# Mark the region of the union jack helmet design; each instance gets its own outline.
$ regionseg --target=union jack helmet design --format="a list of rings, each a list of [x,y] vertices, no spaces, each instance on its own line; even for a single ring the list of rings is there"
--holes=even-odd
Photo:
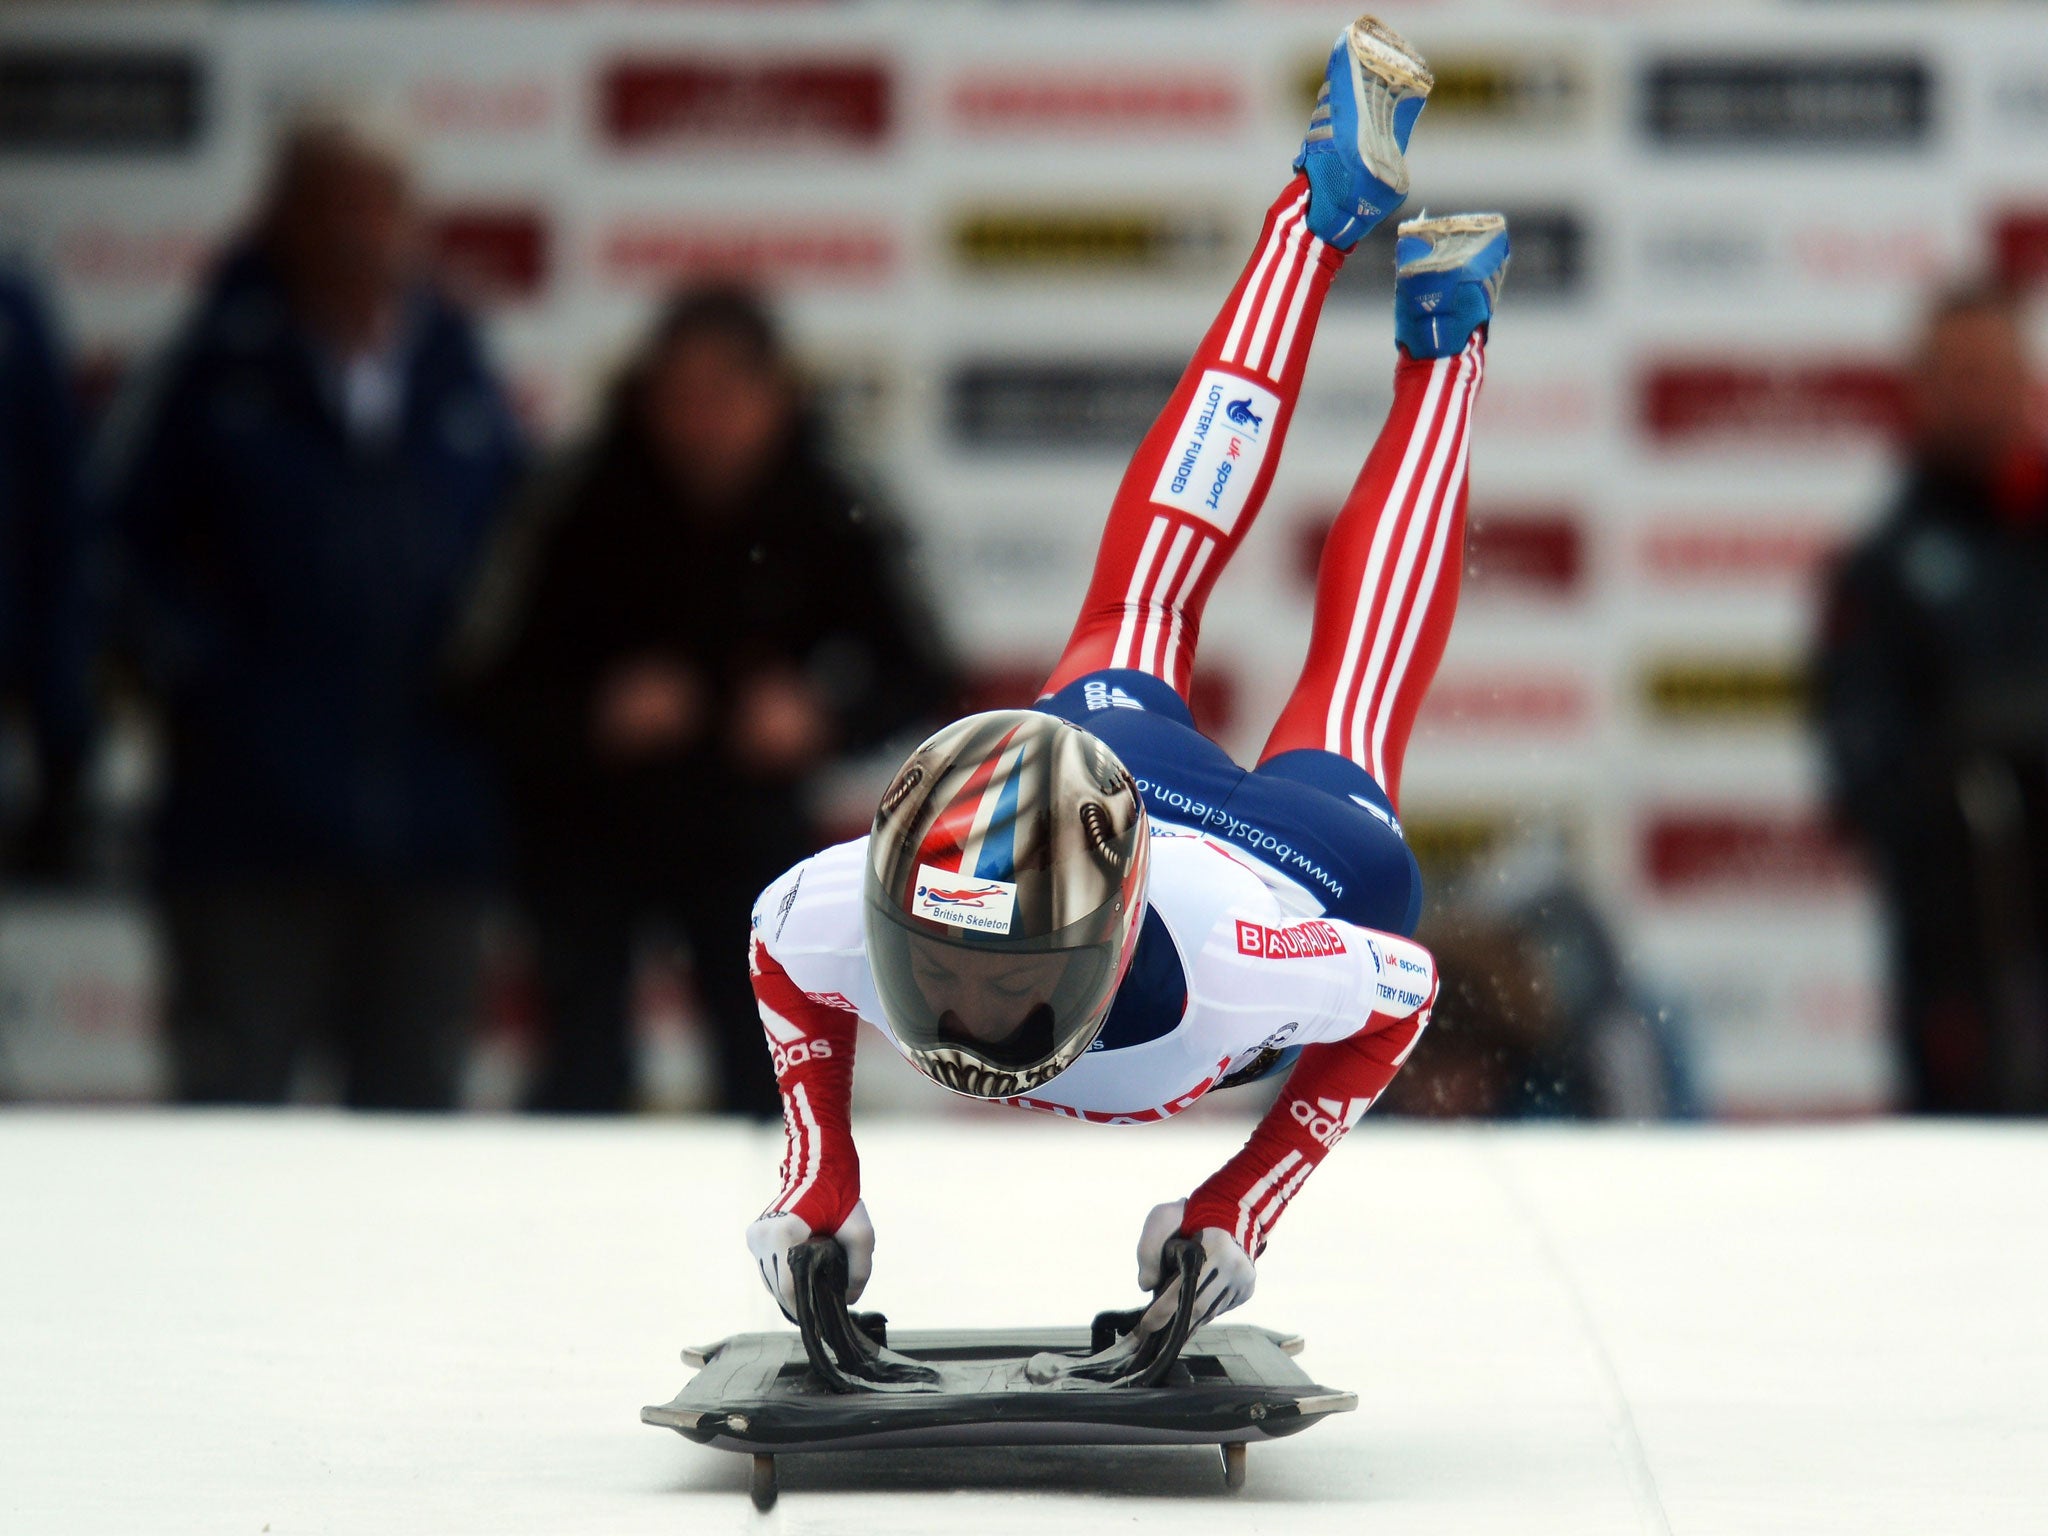
[[[977,1098],[1006,1098],[1041,1085],[1071,1065],[1098,1036],[1131,959],[1144,910],[1149,841],[1143,802],[1131,774],[1105,743],[1070,722],[1033,710],[1007,710],[968,716],[930,737],[899,769],[881,802],[873,829],[866,879],[866,948],[883,1010],[899,1044],[918,1068],[947,1088]]]

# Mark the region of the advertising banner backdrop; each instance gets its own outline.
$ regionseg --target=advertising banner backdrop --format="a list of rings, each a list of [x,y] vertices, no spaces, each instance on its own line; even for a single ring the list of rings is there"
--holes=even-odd
[[[28,2],[0,9],[0,247],[45,269],[100,391],[162,345],[221,237],[243,219],[277,123],[313,97],[358,99],[398,126],[419,163],[436,252],[455,290],[487,315],[494,349],[543,435],[574,429],[668,291],[701,278],[758,282],[775,294],[840,436],[909,520],[946,620],[991,699],[1027,698],[1064,636],[1125,458],[1163,405],[1285,179],[1340,11],[1292,3],[948,6],[875,0],[843,4],[146,7]],[[1904,406],[1896,363],[1927,285],[1973,264],[2048,282],[2048,41],[2028,7],[1528,6],[1441,0],[1392,17],[1428,55],[1438,81],[1411,155],[1415,211],[1505,210],[1516,249],[1475,420],[1463,609],[1405,776],[1403,819],[1434,878],[1557,831],[1661,984],[1727,1004],[1700,1010],[1706,1094],[1755,1112],[1875,1102],[1884,1090],[1875,932],[1850,867],[1823,831],[1801,715],[1815,573],[1880,508]],[[1301,662],[1317,553],[1390,401],[1392,229],[1364,241],[1333,288],[1267,510],[1209,608],[1195,680],[1198,713],[1239,753],[1255,752]],[[1199,393],[1157,499],[1231,528],[1253,472],[1272,452],[1273,395],[1223,377]],[[1766,1036],[1802,1063],[1779,1102],[1753,1063]],[[1730,990],[1725,955],[1760,954],[1754,986]]]

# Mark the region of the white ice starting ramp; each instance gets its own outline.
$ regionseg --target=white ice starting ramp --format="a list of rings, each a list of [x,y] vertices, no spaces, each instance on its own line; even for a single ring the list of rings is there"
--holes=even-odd
[[[1245,1319],[1304,1333],[1315,1378],[1359,1392],[1359,1410],[1252,1452],[1248,1487],[1225,1493],[1211,1449],[967,1450],[787,1459],[779,1508],[761,1517],[747,1503],[747,1463],[638,1423],[686,1379],[680,1346],[777,1324],[739,1235],[774,1186],[779,1134],[701,1124],[361,1120],[322,1115],[80,1115],[14,1111],[0,1116],[0,1524],[5,1533],[341,1533],[618,1536],[743,1531],[918,1533],[1130,1531],[1606,1536],[2048,1532],[2048,1130],[1919,1125],[1725,1131],[1363,1129],[1337,1151],[1279,1228]],[[871,1304],[907,1328],[1078,1322],[1136,1299],[1130,1250],[1145,1209],[1188,1188],[1234,1148],[1238,1128],[1017,1124],[993,1115],[865,1125],[864,1179],[880,1238]]]

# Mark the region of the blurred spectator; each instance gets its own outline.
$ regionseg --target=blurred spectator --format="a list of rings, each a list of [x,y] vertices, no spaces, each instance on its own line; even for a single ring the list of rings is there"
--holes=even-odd
[[[1818,667],[1818,704],[1836,811],[1870,851],[1889,911],[1894,1017],[1909,1108],[1931,1112],[2048,1112],[2048,658],[2048,458],[2032,407],[2033,380],[2017,301],[1994,287],[1970,286],[1941,297],[1927,318],[1912,368],[1913,439],[1903,487],[1888,516],[1832,572]]]
[[[838,753],[868,748],[941,707],[948,677],[894,526],[828,462],[771,319],[754,299],[736,291],[706,290],[676,299],[616,391],[592,439],[538,488],[484,587],[459,663],[478,706],[503,747],[512,801],[518,884],[536,951],[545,1026],[532,1106],[555,1112],[607,1112],[629,1108],[635,1096],[631,984],[635,936],[653,920],[673,926],[691,945],[698,995],[714,1032],[720,1109],[771,1117],[781,1110],[746,971],[749,912],[762,887],[823,840],[806,807],[805,782]]]
[[[34,285],[21,273],[0,270],[0,692],[30,727],[33,780],[25,807],[14,783],[5,784],[6,867],[9,875],[43,881],[68,874],[78,851],[78,813],[94,718],[88,676],[93,639],[87,538],[79,493],[79,436],[71,385],[48,315]]]
[[[519,461],[516,427],[469,324],[427,282],[405,158],[370,126],[337,118],[307,121],[286,135],[252,236],[228,251],[170,355],[117,406],[108,451],[114,523],[124,543],[143,683],[161,712],[168,761],[157,835],[177,1090],[187,1102],[284,1100],[305,1047],[324,1042],[339,1053],[345,1102],[365,1109],[451,1106],[473,1009],[491,821],[478,773],[436,708],[434,689],[450,626]]]
[[[1433,910],[1419,936],[1435,953],[1443,987],[1434,1018],[1415,1059],[1384,1097],[1386,1112],[1448,1118],[1587,1118],[1644,1120],[1696,1116],[1699,1110],[1672,1011],[1630,977],[1608,925],[1570,870],[1564,847],[1554,840],[1533,840],[1467,874]]]

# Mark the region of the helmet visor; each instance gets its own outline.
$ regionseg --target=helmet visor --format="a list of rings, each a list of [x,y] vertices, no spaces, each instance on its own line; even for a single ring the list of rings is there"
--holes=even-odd
[[[914,1055],[939,1049],[963,1051],[1002,1071],[1029,1071],[1059,1058],[1069,1062],[1099,1031],[1115,991],[1124,946],[1118,940],[1122,925],[1096,913],[1056,933],[1023,940],[972,934],[908,915],[871,893],[867,924],[868,956],[882,1007],[899,1042]]]

